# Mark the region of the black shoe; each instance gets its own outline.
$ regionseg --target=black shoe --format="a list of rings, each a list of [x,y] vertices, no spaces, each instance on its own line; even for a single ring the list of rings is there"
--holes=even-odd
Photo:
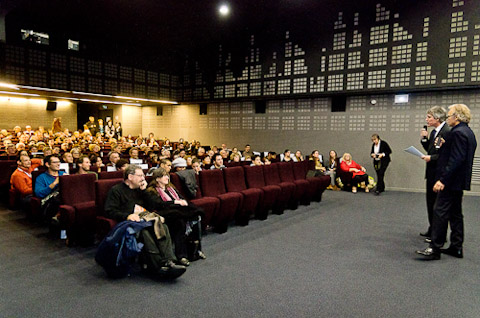
[[[440,252],[444,254],[445,254],[458,258],[463,258],[463,253],[462,249],[458,249],[450,246],[449,248],[445,249],[440,249]]]
[[[182,265],[178,265],[173,262],[173,261],[170,260],[166,262],[164,266],[163,265],[160,269],[159,268],[155,274],[160,278],[167,279],[173,279],[177,278],[186,272],[186,267]]]
[[[380,195],[381,192],[377,190],[373,193],[377,196]]]
[[[425,260],[440,260],[441,256],[440,252],[436,252],[430,247],[428,247],[424,250],[417,250],[416,253],[421,255],[423,256],[422,259]]]
[[[431,233],[428,231],[421,233],[418,235],[425,237],[431,237]]]

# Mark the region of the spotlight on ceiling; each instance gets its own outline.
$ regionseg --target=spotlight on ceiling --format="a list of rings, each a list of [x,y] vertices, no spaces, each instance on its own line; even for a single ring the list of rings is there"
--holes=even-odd
[[[230,11],[230,9],[228,5],[227,4],[224,4],[220,5],[218,10],[221,16],[225,16],[229,15]]]

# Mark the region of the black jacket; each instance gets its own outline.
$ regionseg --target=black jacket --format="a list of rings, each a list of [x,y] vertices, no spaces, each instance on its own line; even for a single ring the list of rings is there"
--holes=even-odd
[[[382,140],[380,140],[380,146],[379,153],[384,153],[386,157],[382,157],[380,160],[382,166],[386,166],[391,161],[390,156],[390,155],[392,152],[391,148],[390,147],[386,141]],[[371,154],[375,153],[374,152],[374,148],[375,144],[373,142],[371,149]],[[375,158],[374,160],[374,165],[375,163]]]
[[[466,123],[461,122],[451,129],[450,133],[447,140],[440,149],[436,172],[436,180],[440,181],[445,185],[445,189],[455,191],[470,190],[473,162],[474,156],[477,145],[476,139],[473,132]]]
[[[430,161],[426,165],[426,169],[425,178],[430,182],[434,182],[436,173],[437,162],[439,155],[439,149],[436,148],[434,144],[435,138],[427,138],[427,140],[420,140],[423,147],[431,157]],[[438,131],[437,137],[447,140],[448,136],[450,132],[450,127],[445,123],[439,132]]]

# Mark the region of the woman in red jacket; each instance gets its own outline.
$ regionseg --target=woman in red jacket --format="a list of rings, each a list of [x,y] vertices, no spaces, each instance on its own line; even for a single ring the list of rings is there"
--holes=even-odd
[[[349,172],[353,174],[352,179],[352,192],[355,193],[357,192],[357,183],[361,183],[362,187],[365,186],[365,191],[365,192],[369,192],[369,187],[364,185],[368,182],[368,176],[365,168],[354,161],[349,153],[345,153],[342,157],[342,161],[340,165],[340,169],[345,172]]]

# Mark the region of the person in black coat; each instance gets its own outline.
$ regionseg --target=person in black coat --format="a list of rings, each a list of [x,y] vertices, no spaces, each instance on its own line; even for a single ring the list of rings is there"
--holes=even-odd
[[[425,174],[426,182],[426,197],[428,218],[429,226],[428,230],[420,235],[427,237],[427,242],[430,240],[433,215],[433,209],[437,194],[433,191],[433,187],[436,180],[435,178],[437,162],[439,155],[440,144],[442,140],[446,140],[449,132],[450,132],[450,127],[445,123],[447,112],[443,107],[438,106],[434,106],[427,111],[426,122],[428,127],[432,127],[434,128],[429,135],[427,130],[423,129],[421,132],[421,143],[423,147],[427,152],[427,154],[421,158],[426,162],[426,170]]]
[[[373,164],[377,174],[377,184],[375,194],[378,195],[385,190],[384,178],[385,172],[390,162],[390,155],[392,152],[390,147],[386,141],[380,139],[379,134],[373,134],[371,139],[373,143],[371,149],[371,156],[373,159]]]
[[[475,152],[477,145],[475,135],[468,125],[471,118],[471,114],[469,109],[466,105],[460,104],[454,104],[449,107],[446,123],[452,128],[448,137],[444,144],[440,148],[433,191],[437,192],[437,197],[434,208],[431,238],[432,241],[427,249],[416,251],[427,260],[438,260],[441,256],[441,252],[459,258],[463,258],[463,251],[464,229],[462,207],[463,190],[470,190],[473,162]],[[449,222],[451,230],[450,241],[450,246],[446,249],[441,249],[445,241]]]

